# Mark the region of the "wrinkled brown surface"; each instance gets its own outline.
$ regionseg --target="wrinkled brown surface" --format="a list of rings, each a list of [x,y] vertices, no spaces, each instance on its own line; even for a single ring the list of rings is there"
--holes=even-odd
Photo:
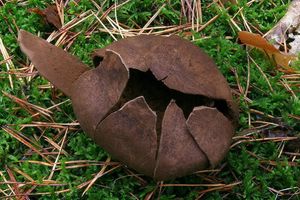
[[[36,66],[40,73],[71,97],[75,113],[82,127],[94,141],[123,163],[139,172],[159,180],[165,180],[185,175],[210,166],[216,166],[223,158],[229,149],[237,112],[236,106],[233,102],[229,87],[225,79],[220,73],[212,60],[196,46],[176,36],[167,38],[158,36],[139,36],[118,41],[101,50],[97,50],[94,58],[97,68],[90,70],[73,56],[54,46],[22,30],[19,37],[21,48],[29,57]]]

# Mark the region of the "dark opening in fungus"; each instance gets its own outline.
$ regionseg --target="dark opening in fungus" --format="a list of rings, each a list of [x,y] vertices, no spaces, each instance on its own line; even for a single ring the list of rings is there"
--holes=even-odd
[[[83,129],[94,141],[105,149],[116,159],[139,172],[152,177],[157,180],[165,180],[190,174],[198,170],[216,166],[223,158],[229,149],[238,113],[228,85],[225,79],[220,73],[212,60],[196,46],[176,36],[166,37],[146,35],[123,39],[95,52],[93,58],[94,63],[97,67],[93,69],[87,67],[75,57],[43,40],[22,30],[19,34],[19,40],[22,51],[27,54],[39,72],[72,99],[74,111]]]
[[[200,106],[215,107],[222,113],[226,116],[230,118],[229,110],[225,100],[217,100],[213,99],[203,96],[199,95],[187,94],[168,88],[161,80],[157,80],[150,70],[143,72],[136,69],[129,69],[129,78],[125,88],[117,104],[114,105],[112,109],[108,112],[106,116],[120,109],[127,102],[140,96],[144,96],[145,100],[151,109],[156,112],[157,118],[157,134],[159,137],[161,130],[162,120],[166,109],[168,105],[172,100],[182,109],[185,118],[186,120],[194,108]]]

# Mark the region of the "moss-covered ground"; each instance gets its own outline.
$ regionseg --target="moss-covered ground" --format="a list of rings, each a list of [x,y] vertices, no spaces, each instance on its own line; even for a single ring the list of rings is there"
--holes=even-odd
[[[0,59],[0,123],[3,127],[0,131],[0,199],[15,199],[27,197],[33,199],[206,199],[298,199],[300,170],[300,143],[298,139],[300,113],[299,88],[300,74],[282,74],[259,50],[247,48],[239,43],[237,37],[238,31],[245,30],[257,33],[267,33],[285,13],[290,2],[286,0],[262,0],[254,1],[238,0],[238,4],[222,6],[218,1],[206,0],[162,0],[94,1],[90,0],[64,1],[63,12],[65,26],[60,30],[46,23],[42,16],[29,11],[33,8],[43,9],[56,1],[23,0],[19,1],[0,1],[0,37],[2,41]],[[202,171],[179,179],[158,183],[123,166],[113,160],[108,163],[109,155],[84,134],[75,118],[70,101],[67,97],[50,85],[48,81],[38,75],[26,57],[20,50],[17,40],[18,29],[23,29],[47,39],[52,32],[55,37],[51,43],[59,42],[59,46],[83,60],[86,64],[92,65],[90,55],[93,50],[107,45],[116,39],[139,34],[141,32],[165,35],[176,34],[189,40],[200,47],[212,57],[230,84],[234,96],[239,105],[240,113],[239,124],[229,153],[222,163],[213,170]]]

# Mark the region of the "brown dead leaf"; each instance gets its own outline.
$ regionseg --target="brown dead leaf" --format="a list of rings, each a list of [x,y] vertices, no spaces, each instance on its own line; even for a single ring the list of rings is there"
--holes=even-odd
[[[60,29],[62,26],[61,22],[56,5],[51,5],[46,8],[47,9],[42,10],[38,8],[33,8],[29,9],[29,12],[35,13],[43,17],[46,22],[52,25],[58,29]]]
[[[277,49],[272,45],[265,39],[261,36],[258,34],[254,34],[246,31],[242,31],[238,33],[238,36],[242,43],[246,44],[247,45],[262,49],[271,53],[276,53],[280,51]]]
[[[271,44],[264,38],[261,35],[248,32],[244,31],[242,31],[238,33],[238,37],[243,44],[257,48],[258,48],[265,52],[268,56],[273,61],[280,67],[277,69],[286,73],[296,73],[295,69],[291,68],[290,65],[291,62],[297,60],[297,56],[284,54],[284,53],[280,51]]]

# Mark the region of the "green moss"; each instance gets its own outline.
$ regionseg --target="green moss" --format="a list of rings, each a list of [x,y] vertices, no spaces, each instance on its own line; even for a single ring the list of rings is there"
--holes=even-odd
[[[85,167],[68,169],[66,161],[85,160],[105,161],[109,155],[80,130],[70,132],[65,150],[69,153],[69,157],[61,155],[59,161],[63,163],[61,171],[55,173],[53,179],[59,182],[68,184],[64,186],[50,186],[36,187],[33,192],[52,192],[52,195],[36,196],[40,199],[131,199],[135,196],[142,199],[155,190],[154,198],[166,199],[196,199],[200,192],[208,187],[165,187],[158,193],[157,183],[144,176],[147,183],[143,184],[126,172],[125,167],[121,167],[102,177],[94,184],[84,197],[81,196],[83,191],[76,188],[80,184],[92,179],[101,167],[92,165]],[[207,178],[214,178],[216,182],[221,182],[226,184],[241,181],[240,184],[227,191],[214,191],[204,194],[205,199],[275,199],[275,194],[268,188],[273,188],[277,190],[298,186],[300,173],[299,168],[287,165],[287,157],[283,155],[277,159],[279,143],[270,142],[253,142],[251,143],[242,143],[232,148],[224,161],[222,170],[215,174],[205,174]],[[231,18],[242,6],[244,16],[251,25],[263,32],[268,31],[284,14],[288,4],[280,0],[266,0],[255,2],[250,6],[246,5],[248,1],[241,0],[229,10],[221,9],[209,0],[202,0],[202,14],[204,23],[208,22],[213,16],[220,15],[217,19],[200,32],[192,32],[195,39],[194,43],[201,48],[214,59],[218,67],[233,88],[237,87],[236,78],[233,72],[235,70],[239,78],[240,85],[245,89],[247,85],[248,68],[247,53],[244,46],[237,43],[237,28],[230,23]],[[245,97],[236,97],[241,112],[239,122],[238,132],[250,128],[248,123],[249,117],[248,113],[250,109],[256,109],[282,120],[282,124],[289,125],[294,131],[299,129],[298,121],[289,117],[290,114],[300,115],[299,93],[294,98],[280,83],[281,75],[259,50],[251,50],[250,55],[263,71],[264,76],[254,63],[250,63],[250,77],[249,92],[247,96],[252,102],[247,102]],[[9,54],[13,56],[13,61],[18,69],[28,63],[17,42],[17,29],[23,29],[46,38],[53,29],[39,15],[28,12],[29,8],[44,8],[53,1],[30,0],[25,3],[14,1],[6,3],[0,9],[0,35]],[[155,26],[185,23],[186,19],[180,20],[181,14],[181,1],[147,0],[143,1],[133,0],[117,9],[118,21],[132,28],[143,27],[158,9],[167,3],[151,25]],[[36,180],[41,181],[50,175],[51,167],[29,163],[28,158],[23,156],[29,149],[5,132],[0,129],[0,168],[8,180],[8,175],[5,171],[5,166],[16,167]],[[47,89],[40,89],[38,86],[48,84],[46,80],[39,76],[35,77],[30,83],[22,83],[13,75],[14,89],[10,87],[7,73],[0,73],[0,86],[1,90],[26,100],[31,103],[46,108],[68,99],[58,91]],[[94,49],[103,47],[114,41],[109,34],[99,31],[91,36],[85,34],[92,24],[97,22],[96,18],[91,17],[70,30],[76,33],[80,33],[68,51],[80,58],[87,64],[92,65],[90,55]],[[18,130],[21,124],[27,124],[33,121],[47,121],[43,117],[36,119],[10,99],[0,94],[0,125],[17,124]],[[65,12],[65,22],[72,20],[82,13],[88,11],[99,12],[91,0],[81,0],[80,2],[70,1]],[[70,101],[59,106],[62,111],[53,109],[53,121],[59,123],[70,123],[76,121]],[[166,182],[171,183],[191,184],[207,182],[203,174],[189,176]],[[267,172],[261,165],[261,159],[282,162]],[[33,141],[40,132],[37,128],[27,128],[21,132]],[[50,138],[57,134],[57,129],[46,128],[44,134]],[[115,1],[110,0],[98,3],[105,10],[112,6]],[[238,14],[234,19],[236,24],[244,30],[242,17]],[[45,161],[40,156],[34,153],[29,160]],[[70,188],[70,192],[54,195],[56,191]],[[259,120],[265,116],[251,115],[251,120]],[[17,181],[28,181],[21,175],[16,175]],[[44,142],[35,141],[36,145],[49,145]],[[2,63],[0,70],[6,72],[6,66]],[[0,189],[7,190],[7,185],[1,184]],[[114,20],[114,11],[108,15]],[[249,152],[255,153],[258,157],[254,157]],[[266,77],[271,85],[271,90]],[[183,32],[178,34],[184,36]]]

